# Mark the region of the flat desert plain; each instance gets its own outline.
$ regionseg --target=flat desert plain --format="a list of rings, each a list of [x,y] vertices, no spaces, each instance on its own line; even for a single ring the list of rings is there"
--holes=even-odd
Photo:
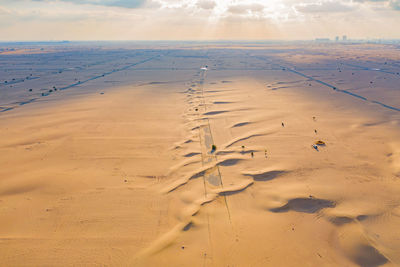
[[[400,266],[400,44],[327,43],[129,43],[120,43],[67,43],[1,44],[0,60],[0,265],[5,266]]]

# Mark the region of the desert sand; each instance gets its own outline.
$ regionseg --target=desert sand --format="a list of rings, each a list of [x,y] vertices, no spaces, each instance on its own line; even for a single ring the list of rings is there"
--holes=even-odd
[[[0,54],[0,266],[7,266],[276,266],[399,266],[400,262],[400,67],[399,46],[394,44],[282,44],[208,43],[184,44],[92,44],[73,44],[19,46],[13,53]],[[321,140],[326,145],[314,145]]]

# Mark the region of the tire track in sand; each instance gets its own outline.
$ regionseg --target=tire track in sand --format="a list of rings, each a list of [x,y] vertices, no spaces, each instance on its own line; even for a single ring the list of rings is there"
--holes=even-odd
[[[212,151],[212,147],[214,143],[209,118],[205,118],[206,123],[199,128],[199,135],[201,147],[202,163],[203,166],[212,163],[216,163],[216,168],[214,168],[209,172],[205,173],[203,177],[204,184],[205,198],[207,198],[208,192],[210,189],[214,189],[217,187],[223,188],[224,187],[222,178],[219,166],[217,163],[218,160],[216,155]],[[201,101],[204,108],[204,113],[208,112],[204,94],[204,82],[206,77],[207,69],[202,67],[201,71],[199,85],[199,89],[201,93]],[[228,214],[229,223],[232,224],[231,215],[229,207],[227,201],[225,194],[223,197],[225,206]]]

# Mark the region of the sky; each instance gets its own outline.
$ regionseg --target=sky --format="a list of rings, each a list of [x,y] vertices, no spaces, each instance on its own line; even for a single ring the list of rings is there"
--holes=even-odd
[[[345,35],[353,39],[369,38],[400,39],[400,0],[81,0],[80,0],[0,0],[0,41],[37,41],[76,40],[305,40],[319,38],[330,38]]]

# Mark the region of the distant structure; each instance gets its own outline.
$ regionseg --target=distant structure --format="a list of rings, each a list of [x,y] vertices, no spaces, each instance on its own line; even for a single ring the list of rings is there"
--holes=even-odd
[[[315,41],[318,42],[328,42],[331,40],[328,38],[316,38]]]
[[[336,36],[335,39],[336,42],[339,42],[339,36]]]
[[[342,39],[344,42],[347,41],[347,36],[345,35],[343,35]]]

